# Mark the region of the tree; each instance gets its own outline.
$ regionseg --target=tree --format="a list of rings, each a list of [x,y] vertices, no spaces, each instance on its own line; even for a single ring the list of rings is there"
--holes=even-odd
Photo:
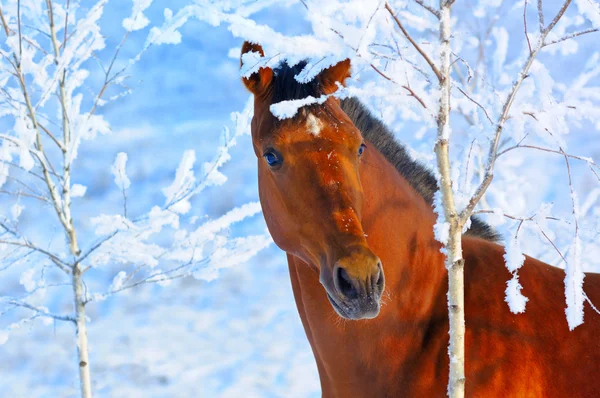
[[[13,127],[0,135],[0,195],[10,214],[0,215],[0,271],[11,274],[16,268],[25,291],[20,297],[0,297],[4,307],[0,314],[17,311],[22,318],[0,333],[0,343],[5,343],[11,330],[38,319],[73,323],[75,329],[81,396],[91,398],[92,388],[88,350],[86,306],[125,290],[148,283],[168,284],[170,280],[191,276],[206,280],[214,279],[220,269],[244,262],[270,243],[270,238],[264,235],[233,238],[227,235],[229,226],[259,212],[261,206],[255,202],[233,209],[221,217],[196,226],[190,200],[208,186],[224,184],[226,178],[219,170],[230,158],[228,151],[238,137],[248,132],[251,105],[242,113],[234,113],[235,132],[224,129],[222,145],[215,149],[215,161],[203,164],[198,177],[195,152],[191,149],[184,153],[171,185],[163,189],[164,203],[154,205],[149,209],[133,212],[127,207],[133,198],[128,194],[131,183],[126,173],[127,153],[119,153],[111,169],[116,184],[122,195],[122,208],[115,214],[98,214],[90,220],[96,234],[80,233],[85,223],[73,209],[73,202],[85,196],[86,187],[72,182],[73,173],[79,164],[78,149],[99,136],[110,133],[110,126],[101,114],[102,107],[128,94],[126,70],[140,58],[147,49],[165,37],[151,30],[144,48],[134,58],[123,61],[118,57],[129,36],[147,27],[150,21],[142,14],[152,1],[134,0],[131,16],[123,20],[124,36],[110,55],[105,52],[105,41],[98,24],[108,0],[98,1],[88,10],[78,1],[55,2],[37,0],[25,1],[15,0],[0,6],[0,18],[5,39],[2,45],[0,64],[1,95],[0,116],[13,121]],[[86,278],[101,268],[120,265],[111,285],[98,292],[90,291]],[[44,242],[46,236],[34,227],[22,228],[18,220],[29,211],[38,218],[38,225],[53,225],[63,238]],[[67,313],[52,312],[43,304],[47,296],[71,297],[74,311]],[[103,82],[96,88],[87,87],[90,66],[102,71]],[[59,290],[62,286],[71,286],[71,292]]]
[[[498,0],[436,3],[424,0],[377,2],[324,0],[316,2],[304,0],[283,2],[281,7],[292,7],[293,21],[287,28],[296,33],[302,16],[312,30],[305,34],[288,34],[262,22],[260,11],[275,7],[271,0],[225,2],[199,1],[174,12],[166,8],[164,23],[149,30],[147,46],[181,41],[180,28],[191,19],[227,27],[240,43],[245,39],[260,43],[271,57],[260,59],[248,54],[242,74],[248,75],[265,65],[273,66],[284,60],[292,65],[302,59],[311,60],[298,79],[308,81],[326,67],[350,57],[354,72],[348,86],[335,95],[357,95],[404,140],[414,144],[414,155],[436,168],[444,194],[437,197],[439,220],[435,231],[448,250],[449,264],[458,264],[456,281],[460,282],[460,233],[471,211],[497,227],[504,237],[507,266],[514,278],[507,282],[506,301],[513,313],[526,311],[527,299],[520,292],[518,276],[524,252],[566,269],[565,292],[568,324],[573,328],[583,321],[581,308],[586,297],[582,288],[583,270],[591,270],[599,254],[598,231],[600,169],[591,157],[600,152],[597,136],[600,113],[598,54],[592,40],[597,40],[600,16],[596,2],[581,0],[554,3],[525,1],[514,3]],[[459,396],[463,382],[461,360],[453,361],[451,393]],[[19,206],[33,194],[10,178],[11,192],[21,191]],[[7,23],[16,38],[16,2],[12,1],[13,16]],[[54,140],[41,129],[41,137],[52,147]],[[437,145],[441,169],[430,152]],[[25,172],[14,164],[10,176]],[[460,358],[461,339],[452,347]],[[454,324],[462,324],[459,311]],[[578,192],[588,194],[578,201]],[[460,301],[460,287],[455,298]]]
[[[308,82],[322,70],[340,60],[350,58],[360,77],[335,95],[357,95],[368,101],[389,123],[403,119],[403,125],[416,126],[435,148],[440,191],[435,202],[439,219],[435,235],[445,246],[449,276],[450,370],[449,396],[464,396],[464,284],[461,236],[473,214],[491,214],[495,224],[503,223],[505,218],[516,223],[505,230],[506,264],[513,277],[507,284],[506,301],[514,313],[524,312],[528,299],[522,295],[517,273],[524,260],[519,233],[529,227],[528,233],[545,241],[558,257],[548,262],[566,268],[565,289],[567,322],[572,330],[583,322],[583,303],[587,299],[582,288],[585,264],[591,257],[584,258],[583,244],[595,249],[595,227],[589,223],[582,228],[583,213],[597,208],[598,189],[591,190],[582,213],[570,163],[580,160],[598,182],[600,168],[592,159],[566,152],[565,136],[572,128],[597,123],[599,99],[590,90],[597,90],[598,53],[592,55],[571,84],[552,80],[546,54],[568,56],[577,50],[575,39],[597,32],[600,28],[600,7],[594,2],[565,0],[557,4],[519,2],[515,4],[494,0],[482,0],[472,4],[455,4],[453,0],[440,0],[439,6],[423,0],[366,3],[354,1],[344,3],[336,1],[317,2],[301,1],[313,30],[313,35],[285,36],[264,25],[258,25],[242,11],[215,7],[209,12],[192,5],[175,15],[181,22],[192,16],[213,23],[227,23],[234,35],[261,44],[272,58],[245,56],[242,74],[247,76],[264,66],[273,66],[284,60],[292,65],[305,58],[312,60],[296,79]],[[497,169],[496,161],[519,148],[563,157],[571,215],[551,213],[551,205],[538,203],[538,210],[524,215],[515,215],[504,193],[487,191],[495,175],[500,187],[523,182],[513,166]],[[275,104],[271,110],[283,118],[294,112],[288,104]],[[517,39],[509,37],[508,31],[519,24],[524,34]],[[309,99],[290,105],[301,106],[321,99]],[[438,134],[426,134],[435,125]],[[267,2],[257,2],[257,8],[268,6]],[[530,254],[544,253],[538,248]],[[461,7],[463,12],[450,13]]]

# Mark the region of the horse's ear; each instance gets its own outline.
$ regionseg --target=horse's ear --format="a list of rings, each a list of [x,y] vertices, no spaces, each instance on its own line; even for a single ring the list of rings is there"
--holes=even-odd
[[[273,76],[273,72],[271,68],[267,67],[261,67],[258,72],[254,73],[248,77],[242,77],[242,80],[246,88],[256,96],[262,95],[271,84]],[[242,47],[240,62],[240,66],[243,66],[243,55],[249,52],[258,52],[264,58],[264,51],[260,45],[245,41]]]
[[[346,59],[322,71],[319,75],[320,80],[325,94],[331,94],[337,91],[338,87],[337,83],[344,85],[344,81],[351,76],[350,69],[351,71],[351,66],[350,59]]]

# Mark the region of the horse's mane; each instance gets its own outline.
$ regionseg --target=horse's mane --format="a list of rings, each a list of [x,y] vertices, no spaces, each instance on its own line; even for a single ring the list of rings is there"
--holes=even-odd
[[[356,98],[346,98],[341,101],[342,110],[347,114],[353,123],[361,132],[364,138],[380,152],[424,199],[427,203],[433,204],[434,195],[438,188],[436,178],[428,168],[412,158],[404,146],[395,139],[392,132],[378,119]],[[274,69],[274,77],[272,87],[271,104],[283,101],[302,99],[310,96],[317,98],[324,94],[320,82],[316,79],[306,83],[299,83],[295,78],[306,65],[306,60],[291,67],[284,61]],[[471,226],[464,234],[495,242],[501,239],[491,226],[476,217],[471,217]],[[307,112],[298,112],[296,117],[303,117]]]

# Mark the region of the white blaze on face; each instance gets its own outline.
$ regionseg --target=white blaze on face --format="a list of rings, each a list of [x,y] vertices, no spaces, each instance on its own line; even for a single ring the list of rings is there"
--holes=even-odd
[[[315,136],[319,135],[323,126],[323,123],[316,117],[311,113],[309,113],[307,119],[306,123],[306,127],[309,133]]]

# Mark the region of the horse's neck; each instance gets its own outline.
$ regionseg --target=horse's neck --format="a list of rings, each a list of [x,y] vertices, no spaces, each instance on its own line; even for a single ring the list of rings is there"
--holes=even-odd
[[[322,378],[325,371],[331,379],[339,380],[345,377],[362,377],[355,374],[359,369],[377,364],[377,356],[384,352],[397,358],[392,362],[397,369],[373,369],[376,374],[399,374],[402,364],[413,360],[414,353],[422,350],[425,337],[434,329],[444,328],[447,323],[445,304],[446,275],[439,243],[435,241],[432,233],[435,216],[430,206],[410,186],[384,157],[371,148],[365,155],[360,168],[364,197],[362,213],[362,224],[370,247],[382,260],[386,281],[386,285],[381,312],[376,319],[365,321],[344,321],[334,312],[318,279],[318,274],[296,258],[289,256],[291,277],[296,300],[303,323],[314,351]],[[440,350],[445,353],[445,346],[431,348],[433,356]],[[352,379],[347,379],[348,386],[352,385]]]
[[[361,166],[361,180],[365,194],[362,218],[362,223],[370,247],[382,260],[386,281],[386,295],[388,295],[388,306],[397,306],[394,310],[404,320],[421,318],[430,316],[434,310],[433,301],[441,290],[445,290],[445,281],[446,273],[443,264],[444,258],[440,250],[441,244],[435,240],[433,232],[436,216],[432,208],[410,185],[400,174],[378,151],[370,155]]]

